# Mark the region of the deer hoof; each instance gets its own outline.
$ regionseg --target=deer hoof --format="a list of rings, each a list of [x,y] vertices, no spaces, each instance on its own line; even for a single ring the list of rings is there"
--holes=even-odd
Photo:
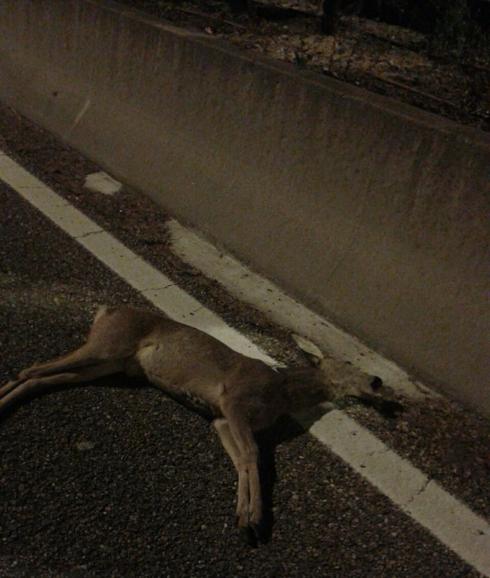
[[[245,527],[240,527],[240,532],[241,538],[247,545],[255,548],[258,544],[259,539],[258,538],[257,529],[252,526],[247,526]]]

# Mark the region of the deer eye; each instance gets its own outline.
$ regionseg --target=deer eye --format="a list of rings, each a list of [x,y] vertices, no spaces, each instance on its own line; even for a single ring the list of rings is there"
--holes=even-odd
[[[378,390],[382,387],[383,383],[382,379],[380,377],[376,376],[372,379],[370,385],[373,391],[377,391]]]

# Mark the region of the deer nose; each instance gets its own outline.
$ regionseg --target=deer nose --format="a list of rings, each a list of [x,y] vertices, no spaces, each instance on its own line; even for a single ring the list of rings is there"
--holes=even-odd
[[[381,378],[377,376],[374,376],[370,384],[370,388],[371,387],[373,391],[377,391],[383,386],[383,382]]]

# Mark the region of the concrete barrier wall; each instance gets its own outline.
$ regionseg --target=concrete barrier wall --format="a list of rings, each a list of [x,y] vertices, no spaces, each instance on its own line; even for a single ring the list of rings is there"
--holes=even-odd
[[[180,218],[200,228],[311,307],[450,394],[490,414],[489,289],[490,139],[485,135],[341,83],[300,72],[288,66],[244,56],[212,39],[173,28],[108,2],[93,0],[3,0],[0,5],[0,98],[60,136],[118,176],[151,195]]]

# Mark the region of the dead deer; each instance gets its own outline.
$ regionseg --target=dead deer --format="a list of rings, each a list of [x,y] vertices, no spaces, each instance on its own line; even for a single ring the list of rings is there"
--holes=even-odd
[[[317,367],[275,370],[261,361],[244,356],[203,332],[155,313],[122,306],[113,308],[103,307],[97,312],[86,341],[80,348],[54,360],[34,365],[20,372],[17,378],[0,388],[0,412],[23,397],[53,385],[86,382],[108,375],[122,372],[130,376],[143,376],[171,396],[209,412],[214,427],[238,474],[237,521],[239,527],[257,531],[262,518],[262,503],[258,464],[258,449],[253,433],[273,424],[278,417],[321,402],[347,396],[373,396],[373,388],[382,389],[381,380],[361,373],[344,363],[325,357]]]

